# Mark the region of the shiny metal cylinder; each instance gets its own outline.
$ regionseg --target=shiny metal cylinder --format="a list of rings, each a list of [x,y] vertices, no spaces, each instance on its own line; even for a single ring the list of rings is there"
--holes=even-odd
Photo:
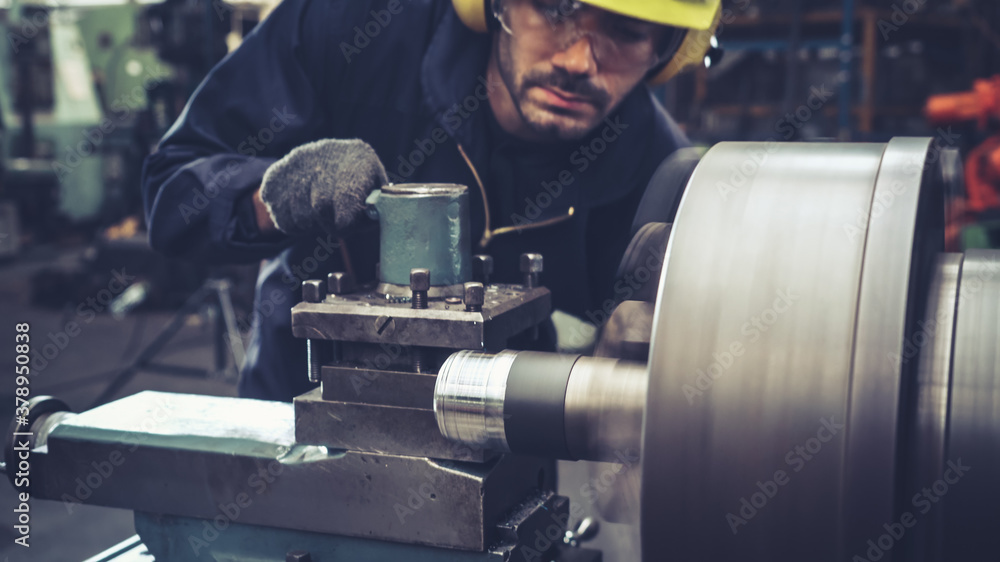
[[[410,271],[415,268],[430,269],[430,283],[436,287],[460,285],[472,280],[468,187],[456,184],[399,184],[386,186],[369,198],[377,211],[380,227],[380,282],[391,285],[409,286]]]
[[[516,352],[506,351],[493,355],[468,351],[460,351],[450,356],[441,367],[435,387],[433,406],[440,432],[446,437],[459,442],[505,452],[510,451],[505,434],[503,412],[507,381]]]
[[[645,404],[646,370],[644,365],[611,359],[549,353],[505,351],[496,355],[467,351],[462,351],[452,355],[441,368],[436,385],[434,407],[440,431],[447,438],[470,445],[507,452],[573,460],[614,461],[624,456],[633,456],[639,453],[643,411]]]
[[[577,459],[613,461],[617,462],[622,458],[633,458],[639,454],[641,446],[642,422],[646,399],[646,387],[648,376],[646,366],[642,364],[606,358],[582,357],[574,364],[566,389],[564,411],[567,443],[572,456]]]

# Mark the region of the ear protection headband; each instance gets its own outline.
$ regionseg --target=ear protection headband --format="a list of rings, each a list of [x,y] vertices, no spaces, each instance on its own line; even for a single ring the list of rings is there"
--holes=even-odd
[[[716,13],[712,26],[706,30],[688,29],[678,48],[668,62],[658,69],[654,69],[647,78],[647,82],[652,85],[662,84],[688,68],[703,64],[706,56],[712,48],[711,41],[719,24],[721,17],[721,4],[719,9]],[[479,33],[487,33],[497,26],[492,23],[495,21],[490,6],[492,0],[452,0],[453,7],[461,20],[467,27]]]

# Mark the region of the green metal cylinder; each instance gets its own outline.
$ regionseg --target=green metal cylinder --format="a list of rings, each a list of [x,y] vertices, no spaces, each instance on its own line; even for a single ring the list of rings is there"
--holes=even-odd
[[[471,242],[469,216],[469,195],[467,186],[455,184],[401,184],[387,186],[376,192],[369,199],[377,211],[380,225],[380,282],[390,284],[409,286],[411,268],[427,268],[431,271],[430,280],[432,286],[451,286],[471,281]]]

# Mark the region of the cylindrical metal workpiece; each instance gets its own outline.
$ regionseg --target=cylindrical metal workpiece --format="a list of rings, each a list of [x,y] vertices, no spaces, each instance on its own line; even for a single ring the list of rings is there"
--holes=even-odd
[[[478,445],[484,448],[506,452],[510,452],[504,429],[503,407],[510,367],[516,356],[516,352],[506,351],[493,355],[469,351],[462,351],[451,355],[441,367],[435,387],[434,408],[439,429],[444,436],[459,442]]]
[[[432,273],[433,286],[452,286],[471,281],[472,273],[470,261],[471,248],[468,187],[455,184],[398,184],[386,186],[369,198],[377,210],[380,226],[380,282],[408,287],[412,268],[428,268]]]
[[[610,359],[551,353],[505,351],[497,355],[462,350],[451,356],[441,368],[436,385],[434,406],[440,430],[445,437],[474,446],[527,455],[576,460],[615,460],[622,455],[638,454],[645,397],[646,370],[644,365]]]

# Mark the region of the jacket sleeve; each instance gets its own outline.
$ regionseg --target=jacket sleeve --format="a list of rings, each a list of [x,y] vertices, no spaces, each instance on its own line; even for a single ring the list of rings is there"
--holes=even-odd
[[[218,64],[198,87],[179,118],[145,162],[142,174],[143,199],[151,246],[162,253],[212,263],[253,261],[274,256],[291,241],[280,235],[262,236],[256,226],[249,196],[259,186],[266,168],[294,147],[323,136],[326,106],[320,103],[332,78],[328,63],[330,35],[349,25],[346,11],[352,2],[285,0],[245,39],[242,45]]]

